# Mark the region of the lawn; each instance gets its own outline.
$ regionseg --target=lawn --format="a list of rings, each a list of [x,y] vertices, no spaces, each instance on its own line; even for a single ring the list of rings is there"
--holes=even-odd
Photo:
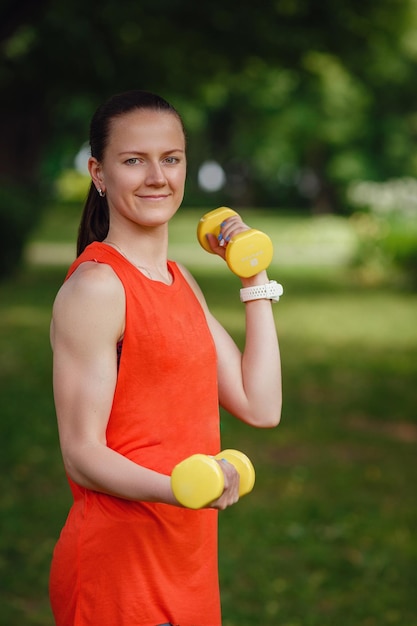
[[[417,437],[416,387],[417,375],[417,295],[384,282],[365,285],[347,263],[355,242],[347,220],[326,218],[276,217],[260,212],[247,212],[247,220],[271,235],[276,253],[269,275],[283,284],[286,292],[274,309],[282,349],[284,404],[281,426],[273,430],[254,430],[222,413],[223,446],[242,449],[253,459],[257,477],[254,491],[220,516],[220,564],[224,626],[417,626],[414,576],[417,558],[415,486]],[[27,250],[27,264],[15,279],[0,285],[1,496],[0,571],[1,623],[10,626],[53,626],[47,595],[48,570],[53,546],[67,513],[70,497],[60,458],[51,390],[51,357],[48,334],[51,304],[72,256],[76,225],[74,210],[49,211]],[[196,212],[184,212],[173,222],[171,255],[186,262],[202,286],[212,310],[242,346],[243,342],[243,309],[238,297],[239,281],[215,258],[201,251],[195,240]]]

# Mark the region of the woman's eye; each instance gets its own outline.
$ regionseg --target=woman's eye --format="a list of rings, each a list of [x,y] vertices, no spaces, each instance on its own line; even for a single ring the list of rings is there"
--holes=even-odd
[[[178,157],[170,156],[165,158],[165,163],[169,164],[169,165],[178,163],[179,162],[179,158]]]
[[[128,165],[134,165],[138,163],[139,161],[139,159],[135,157],[133,157],[128,159],[124,162]]]

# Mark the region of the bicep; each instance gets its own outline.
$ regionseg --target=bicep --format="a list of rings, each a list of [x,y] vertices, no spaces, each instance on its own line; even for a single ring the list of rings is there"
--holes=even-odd
[[[70,438],[74,440],[92,439],[105,443],[105,432],[112,404],[117,375],[116,352],[97,344],[91,335],[86,337],[82,333],[71,342],[62,341],[57,337],[54,350],[53,381],[55,404],[61,440],[63,443],[68,442]],[[83,342],[82,350],[76,345]],[[86,353],[90,348],[91,354]]]
[[[121,294],[111,285],[96,284],[87,277],[83,284],[65,286],[58,296],[54,306],[52,325],[53,363],[53,378],[54,396],[60,436],[63,452],[74,444],[83,442],[98,443],[105,443],[105,433],[111,409],[117,378],[117,359],[116,346],[124,308],[120,298]]]

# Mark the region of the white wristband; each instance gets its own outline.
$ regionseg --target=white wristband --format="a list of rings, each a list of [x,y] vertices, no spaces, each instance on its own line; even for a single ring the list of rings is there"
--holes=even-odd
[[[283,293],[283,286],[275,281],[271,280],[267,284],[244,288],[240,289],[240,298],[241,302],[246,302],[261,299],[268,299],[274,302],[279,302],[280,297]]]

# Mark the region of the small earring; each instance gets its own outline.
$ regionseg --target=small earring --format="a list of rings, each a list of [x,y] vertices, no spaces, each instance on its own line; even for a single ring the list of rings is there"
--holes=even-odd
[[[105,197],[105,192],[103,192],[101,188],[98,188],[97,191],[100,197]]]

